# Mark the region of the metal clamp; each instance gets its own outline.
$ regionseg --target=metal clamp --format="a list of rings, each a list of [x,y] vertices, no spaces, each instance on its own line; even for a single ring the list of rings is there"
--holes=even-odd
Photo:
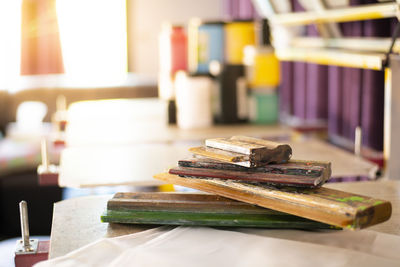
[[[19,203],[20,215],[21,231],[22,239],[17,241],[15,254],[17,255],[30,254],[36,254],[38,249],[38,240],[36,239],[30,239],[29,228],[28,213],[27,206],[27,202],[23,200]]]

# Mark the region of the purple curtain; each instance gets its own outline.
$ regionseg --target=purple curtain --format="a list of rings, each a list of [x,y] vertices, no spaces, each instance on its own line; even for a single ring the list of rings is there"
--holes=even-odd
[[[309,63],[307,64],[306,87],[306,116],[305,118],[310,121],[323,120],[327,120],[328,108],[328,66],[324,66],[316,64]],[[307,27],[307,36],[317,36],[319,35],[315,25],[311,25]]]
[[[281,82],[279,90],[279,95],[280,115],[282,119],[295,115],[294,114],[294,108],[293,104],[294,102],[293,98],[294,96],[293,88],[293,84],[294,78],[293,79],[294,70],[294,65],[292,62],[282,61],[280,63]]]
[[[249,20],[253,19],[257,17],[257,15],[251,0],[224,0],[223,3],[223,10],[225,14],[224,14],[226,18],[234,20]]]
[[[361,124],[363,132],[363,145],[370,147],[377,150],[383,150],[383,131],[384,109],[384,71],[363,70],[363,94],[361,100],[362,105],[361,110],[362,114],[361,119]],[[391,36],[391,28],[392,22],[398,19],[381,19],[383,20],[365,21],[364,24],[364,36],[373,37],[386,37]]]

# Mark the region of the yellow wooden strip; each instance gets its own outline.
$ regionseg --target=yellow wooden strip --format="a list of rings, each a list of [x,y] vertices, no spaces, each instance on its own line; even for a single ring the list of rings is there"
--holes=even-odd
[[[366,69],[381,70],[383,66],[383,62],[385,59],[385,53],[365,53],[350,51],[330,49],[305,48],[291,47],[293,48],[288,48],[284,48],[276,49],[276,54],[279,59],[283,61],[301,61],[318,64],[327,65],[333,65],[347,67],[361,68]]]
[[[344,8],[328,9],[321,11],[298,12],[294,13],[285,13],[273,15],[270,19],[273,24],[278,24],[287,26],[291,26],[309,24],[316,23],[339,22],[344,22],[364,20],[386,18],[391,17],[395,17],[397,12],[397,8],[395,3],[385,3],[383,4],[375,4]]]
[[[383,222],[389,219],[391,215],[391,203],[386,201],[326,188],[310,189],[306,190],[290,189],[275,189],[257,184],[253,184],[229,180],[213,179],[209,178],[201,179],[197,178],[183,177],[166,173],[162,173],[154,176],[154,178],[170,183],[192,188],[253,204],[306,218],[349,229],[359,229]]]

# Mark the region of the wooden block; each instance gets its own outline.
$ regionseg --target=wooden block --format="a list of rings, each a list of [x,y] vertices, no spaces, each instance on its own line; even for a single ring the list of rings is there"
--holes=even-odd
[[[248,155],[241,154],[208,147],[191,147],[193,148],[189,148],[189,151],[193,153],[196,158],[203,158],[216,160],[234,164],[239,166],[250,167],[256,167],[261,165],[262,166],[266,164],[261,162],[250,161],[250,159]]]
[[[192,147],[194,148],[189,148],[189,151],[197,155],[227,162],[240,162],[249,161],[249,156],[238,153],[231,152],[213,148],[209,147]]]
[[[47,166],[43,165],[39,165],[37,169],[38,179],[38,184],[41,186],[58,186],[59,168],[59,166],[50,164],[52,165]]]
[[[273,173],[252,172],[234,171],[213,169],[201,168],[179,167],[174,167],[169,170],[169,173],[172,174],[178,175],[182,177],[207,178],[215,178],[233,180],[253,182],[259,182],[261,183],[279,187],[280,186],[291,186],[298,187],[311,188],[320,186],[323,182],[321,176],[313,174],[307,175],[289,175]]]
[[[250,137],[240,136],[234,136],[230,138],[222,138],[208,139],[204,142],[206,146],[236,153],[244,154],[249,156],[249,160],[253,162],[276,163],[284,163],[288,161],[292,155],[292,151],[291,147],[287,144],[282,144],[270,141]]]
[[[36,250],[32,252],[23,253],[19,252],[16,252],[14,259],[15,267],[30,267],[34,265],[39,262],[43,261],[48,260],[49,249],[50,241],[38,241],[38,245]]]
[[[230,199],[216,195],[200,193],[161,193],[140,192],[136,193],[116,193],[112,199],[108,201],[107,210],[101,217],[103,222],[141,224],[193,225],[216,226],[243,227],[281,228],[300,229],[335,229],[336,227],[269,209],[263,208],[243,202]]]
[[[287,163],[281,164],[264,164],[257,167],[251,168],[234,164],[203,157],[194,157],[192,158],[184,159],[178,161],[178,165],[181,167],[204,168],[226,170],[248,172],[256,173],[259,172],[269,172],[278,174],[309,175],[311,174],[312,176],[322,174],[329,177],[331,173],[331,166],[330,162],[317,161],[295,160],[291,160]]]
[[[322,187],[313,189],[305,189],[301,190],[293,188],[284,188],[278,189],[265,186],[258,183],[252,183],[229,180],[225,180],[214,178],[199,178],[181,177],[166,173],[162,173],[154,176],[154,178],[170,183],[196,189],[253,204],[321,222],[344,228],[353,229],[360,229],[380,223],[389,219],[391,215],[391,203],[387,201],[381,200]]]
[[[132,192],[128,193],[117,193],[107,202],[107,210],[125,210],[148,211],[186,211],[188,212],[199,211],[211,213],[233,213],[238,214],[242,213],[251,214],[268,214],[283,215],[284,213],[260,207],[243,202],[234,200],[217,195],[204,193],[181,193],[171,192],[167,193],[153,192]]]
[[[225,179],[250,180],[264,182],[274,185],[278,185],[282,184],[291,186],[310,187],[316,187],[320,186],[330,178],[331,173],[330,162],[312,161],[290,160],[289,163],[283,164],[264,164],[264,166],[260,167],[249,168],[210,159],[198,158],[192,158],[190,159],[177,161],[180,168],[172,168],[169,172],[172,174],[176,174],[181,176],[204,177],[211,177]]]

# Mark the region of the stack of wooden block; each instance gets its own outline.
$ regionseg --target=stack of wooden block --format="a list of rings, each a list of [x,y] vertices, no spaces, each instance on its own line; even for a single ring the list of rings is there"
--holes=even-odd
[[[188,149],[195,155],[192,159],[178,161],[178,167],[170,169],[168,173],[186,177],[204,177],[253,182],[257,182],[278,187],[282,186],[305,187],[319,187],[329,179],[331,174],[330,163],[328,162],[307,161],[295,160],[289,161],[292,155],[292,148],[287,144],[281,144],[265,140],[242,136],[234,136],[229,139],[223,138],[211,139],[207,139],[204,147],[196,147]]]
[[[292,150],[288,144],[280,144],[265,140],[242,136],[227,138],[206,139],[205,146],[188,149],[194,154],[192,158],[179,161],[177,167],[169,169],[168,173],[157,174],[154,177],[165,182],[200,190],[210,194],[144,193],[133,193],[117,194],[108,204],[107,212],[102,216],[102,220],[108,222],[159,224],[225,226],[310,229],[335,228],[361,229],[388,220],[391,214],[391,206],[390,202],[322,187],[331,176],[331,167],[329,162],[291,160]]]

